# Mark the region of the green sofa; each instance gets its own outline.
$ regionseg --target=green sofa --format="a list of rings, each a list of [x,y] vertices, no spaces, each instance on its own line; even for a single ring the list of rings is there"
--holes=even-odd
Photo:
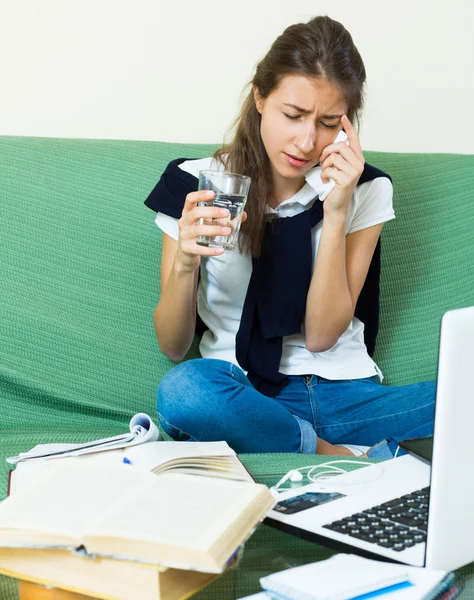
[[[142,204],[168,162],[174,158],[207,156],[215,147],[165,143],[0,137],[1,162],[0,267],[0,412],[0,495],[6,495],[7,467],[4,459],[41,442],[64,441],[77,442],[126,432],[130,417],[139,410],[155,417],[155,395],[158,382],[173,364],[158,351],[151,318],[160,293],[159,278],[161,235],[154,223],[154,214]],[[401,384],[435,378],[440,320],[445,310],[474,304],[474,156],[382,153],[366,152],[366,160],[392,174],[394,184],[396,220],[385,225],[382,237],[381,327],[375,356],[389,384]],[[269,572],[330,556],[332,551],[262,525],[249,540],[240,566],[199,593],[195,598],[234,599],[258,591],[258,578]],[[317,458],[299,455],[242,455],[245,463],[258,480],[273,484],[288,468],[317,462]],[[0,600],[17,598],[16,582],[3,577],[0,582]],[[460,570],[467,580],[465,595],[474,591],[474,570],[472,565]],[[196,342],[189,355],[197,356]]]

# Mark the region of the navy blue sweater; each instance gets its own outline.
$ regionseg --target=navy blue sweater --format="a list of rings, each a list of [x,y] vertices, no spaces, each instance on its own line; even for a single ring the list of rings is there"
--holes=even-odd
[[[263,250],[260,256],[252,259],[253,268],[244,304],[240,326],[236,338],[236,357],[241,367],[248,372],[248,377],[256,389],[268,396],[275,397],[288,381],[288,376],[279,372],[283,340],[284,336],[300,333],[306,307],[306,300],[312,276],[312,251],[311,230],[323,217],[323,202],[315,202],[311,208],[293,217],[275,219],[265,224]],[[180,158],[169,163],[159,181],[145,201],[146,206],[157,212],[163,213],[180,219],[187,194],[198,189],[198,178],[178,168],[180,163],[190,159]],[[355,309],[355,316],[364,323],[364,339],[369,355],[373,357],[379,323],[380,243],[379,239],[367,275]],[[358,185],[379,177],[391,177],[382,171],[366,163]]]

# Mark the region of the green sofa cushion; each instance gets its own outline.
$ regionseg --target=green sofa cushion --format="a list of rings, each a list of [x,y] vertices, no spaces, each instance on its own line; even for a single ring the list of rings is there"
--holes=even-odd
[[[141,410],[155,417],[155,392],[160,379],[174,365],[158,351],[151,318],[158,298],[161,234],[154,224],[154,214],[142,204],[168,162],[177,157],[202,157],[210,154],[216,146],[188,145],[151,142],[0,137],[1,210],[0,223],[0,396],[2,411],[0,422],[0,498],[6,494],[6,466],[4,458],[41,442],[89,440],[126,431],[130,417]],[[474,304],[474,156],[366,153],[367,161],[391,173],[394,183],[396,220],[385,225],[382,237],[382,276],[381,321],[376,358],[386,376],[386,383],[399,384],[435,378],[440,319],[445,310]],[[291,566],[292,552],[308,561],[323,556],[327,551],[264,527],[249,543],[251,560],[258,565],[259,547],[267,570]],[[251,458],[252,469],[264,479],[308,457],[263,455]],[[235,598],[226,581],[240,581],[242,594],[256,590],[256,578],[239,570],[203,593],[215,598]],[[14,597],[10,583],[0,593],[0,600]],[[273,547],[282,560],[268,561],[267,551]],[[197,356],[196,341],[188,356]]]

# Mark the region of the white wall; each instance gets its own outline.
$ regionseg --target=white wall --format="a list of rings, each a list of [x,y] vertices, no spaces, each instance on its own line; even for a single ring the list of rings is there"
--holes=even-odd
[[[0,59],[2,88],[0,95],[0,134],[17,135],[154,140],[219,143],[237,113],[243,87],[252,75],[255,66],[278,34],[292,22],[305,21],[317,14],[326,14],[340,21],[349,29],[364,59],[368,75],[368,93],[361,133],[363,148],[375,150],[474,153],[473,77],[474,47],[474,3],[470,0],[358,0],[238,0],[0,0]]]

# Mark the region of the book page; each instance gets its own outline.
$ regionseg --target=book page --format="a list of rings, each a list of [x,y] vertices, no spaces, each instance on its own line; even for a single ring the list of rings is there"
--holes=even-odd
[[[51,468],[29,486],[20,490],[0,503],[0,534],[2,541],[7,540],[9,531],[22,531],[43,532],[51,534],[60,534],[78,539],[82,536],[84,524],[106,510],[127,490],[136,485],[142,480],[143,474],[124,465],[117,467],[101,467],[79,462],[65,462],[55,468]],[[32,544],[35,536],[31,536]]]
[[[234,523],[262,492],[266,492],[271,497],[265,486],[253,483],[198,476],[189,476],[178,473],[166,473],[160,476],[149,479],[133,490],[110,510],[89,524],[88,533],[91,537],[113,536],[139,540],[151,540],[161,543],[190,548],[197,548],[208,551],[220,536]]]
[[[147,467],[150,471],[155,467],[173,459],[197,457],[235,456],[235,452],[230,448],[226,442],[189,442],[161,441],[159,442],[151,442],[143,445],[130,448],[126,451],[126,456],[141,466]]]
[[[95,465],[112,466],[118,466],[123,464],[126,450],[120,449],[110,451],[83,455],[75,457],[67,457],[21,462],[17,464],[12,476],[12,481],[10,492],[12,494],[31,485],[47,471],[65,464],[65,460],[69,465],[86,461],[91,462]],[[201,471],[212,470],[212,476],[231,476],[235,472],[242,480],[241,471],[237,469],[238,462],[232,462],[232,457],[202,457],[198,456],[194,458],[175,458],[158,466],[155,475],[165,470],[179,468],[180,471],[189,467],[192,472],[196,470]],[[150,456],[144,453],[144,457],[138,452],[138,458],[133,454],[133,466],[149,471],[153,468],[156,462],[156,452],[152,452]]]
[[[177,467],[181,465],[186,466],[195,461],[202,465],[200,468],[216,469],[224,477],[224,468],[228,473],[230,478],[248,481],[254,481],[236,455],[235,451],[231,449],[225,441],[213,442],[169,442],[161,441],[148,443],[127,450],[123,453],[131,463],[144,469],[158,473],[166,463],[170,463]]]
[[[14,471],[12,472],[10,494],[22,491],[33,484],[48,471],[68,465],[68,468],[78,462],[83,463],[86,461],[95,465],[110,466],[119,466],[123,465],[124,449],[106,451],[77,456],[64,456],[39,460],[24,461],[17,464]]]
[[[160,474],[163,470],[174,468],[185,469],[185,472],[199,474],[208,471],[207,475],[247,481],[254,481],[232,449],[224,442],[150,442],[131,447],[74,456],[65,455],[60,457],[20,462],[12,475],[11,494],[22,490],[31,485],[48,470],[62,465],[66,460],[69,465],[79,462],[87,462],[95,465],[112,466],[119,466],[123,464],[124,456],[134,466],[147,471],[155,470],[155,474]],[[59,445],[50,445],[54,447]]]

